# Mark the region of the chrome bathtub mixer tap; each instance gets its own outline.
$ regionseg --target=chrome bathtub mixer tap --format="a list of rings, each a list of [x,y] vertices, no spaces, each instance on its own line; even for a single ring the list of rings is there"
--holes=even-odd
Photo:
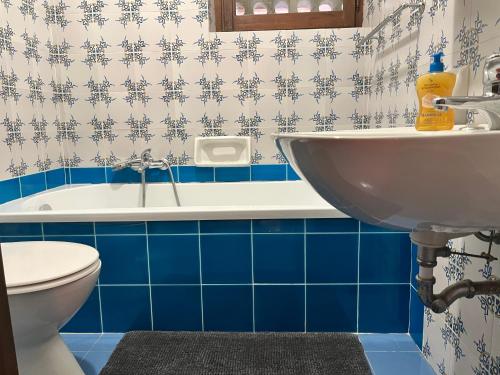
[[[151,153],[151,149],[146,149],[141,154],[139,158],[132,158],[123,162],[117,163],[113,166],[113,170],[117,171],[122,169],[129,168],[141,174],[141,195],[142,207],[146,207],[146,171],[149,169],[156,169],[167,170],[169,174],[177,206],[181,206],[176,185],[169,162],[165,158],[158,160],[154,160]]]

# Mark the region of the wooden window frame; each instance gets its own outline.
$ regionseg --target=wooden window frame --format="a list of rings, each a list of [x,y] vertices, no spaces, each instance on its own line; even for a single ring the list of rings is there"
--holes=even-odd
[[[344,11],[298,13],[255,15],[250,15],[236,16],[235,9],[235,4],[236,0],[213,0],[213,10],[212,14],[215,19],[215,32],[244,31],[277,30],[306,29],[362,27],[363,0],[344,0]]]

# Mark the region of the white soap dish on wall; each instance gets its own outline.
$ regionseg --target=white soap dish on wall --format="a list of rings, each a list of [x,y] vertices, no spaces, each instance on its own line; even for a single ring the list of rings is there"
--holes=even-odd
[[[251,155],[251,138],[240,136],[218,136],[214,137],[196,137],[194,145],[194,162],[196,166],[205,167],[229,167],[246,166],[250,165]]]

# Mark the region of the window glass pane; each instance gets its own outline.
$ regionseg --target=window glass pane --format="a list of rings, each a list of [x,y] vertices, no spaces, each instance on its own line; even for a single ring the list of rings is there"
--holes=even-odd
[[[296,13],[318,12],[339,11],[343,11],[343,0],[236,0],[236,16],[249,15],[258,15],[275,14]]]
[[[236,16],[241,16],[246,14],[246,10],[244,5],[239,1],[237,1],[236,4]]]

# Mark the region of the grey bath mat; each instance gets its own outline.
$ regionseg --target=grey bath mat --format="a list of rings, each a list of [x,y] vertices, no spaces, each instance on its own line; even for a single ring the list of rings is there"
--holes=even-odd
[[[227,333],[147,332],[138,331],[126,334],[116,348],[100,375],[328,375],[367,375],[371,374],[362,346],[355,335],[335,333],[328,334],[264,333],[251,334]]]

